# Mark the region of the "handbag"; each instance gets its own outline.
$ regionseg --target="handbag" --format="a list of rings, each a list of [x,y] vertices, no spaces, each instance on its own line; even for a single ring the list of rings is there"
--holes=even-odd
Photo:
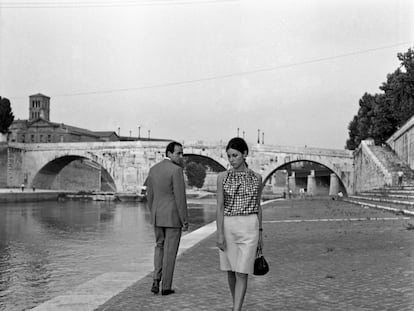
[[[261,246],[258,246],[256,254],[256,258],[254,262],[254,270],[253,274],[256,275],[264,275],[268,273],[269,271],[269,266],[266,260],[263,255]]]

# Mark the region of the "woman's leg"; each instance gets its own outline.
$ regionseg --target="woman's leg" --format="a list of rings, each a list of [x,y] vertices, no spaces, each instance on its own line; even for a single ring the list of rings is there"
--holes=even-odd
[[[236,272],[235,275],[236,278],[234,296],[234,304],[233,311],[238,311],[242,310],[242,307],[247,287],[248,275],[249,274],[239,273]]]
[[[234,305],[235,289],[236,281],[236,277],[235,272],[231,271],[228,271],[228,282],[229,286],[232,296],[233,305]]]

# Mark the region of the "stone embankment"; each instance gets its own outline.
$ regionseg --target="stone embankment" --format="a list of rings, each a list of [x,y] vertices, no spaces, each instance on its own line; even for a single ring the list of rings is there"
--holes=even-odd
[[[414,216],[414,186],[392,186],[390,187],[385,187],[368,191],[361,192],[361,193],[344,198],[345,201],[352,203],[358,204],[363,206],[381,209],[391,211],[398,214],[403,214],[411,216]]]
[[[62,191],[44,190],[37,190],[29,189],[31,190],[25,189],[23,192],[21,189],[13,188],[5,188],[0,190],[0,203],[6,203],[27,202],[50,201],[56,200],[62,195]]]

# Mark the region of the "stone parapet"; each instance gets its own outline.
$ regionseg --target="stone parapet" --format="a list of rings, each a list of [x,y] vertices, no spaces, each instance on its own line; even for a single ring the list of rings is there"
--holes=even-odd
[[[410,168],[414,170],[414,116],[413,116],[401,127],[387,140],[387,144],[391,147],[402,160],[410,166]]]
[[[372,189],[379,188],[392,184],[392,175],[379,160],[368,146],[372,143],[369,141],[362,141],[359,147],[354,154],[354,188],[355,192],[367,191]]]

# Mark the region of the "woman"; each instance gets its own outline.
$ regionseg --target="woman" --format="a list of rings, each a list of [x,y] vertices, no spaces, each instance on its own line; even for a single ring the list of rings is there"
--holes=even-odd
[[[232,168],[219,174],[217,180],[217,246],[220,250],[220,269],[226,271],[228,275],[228,281],[233,300],[233,311],[237,311],[241,310],[247,288],[248,274],[253,273],[254,262],[258,245],[263,246],[262,235],[262,213],[260,205],[260,199],[262,184],[262,180],[260,175],[248,168],[246,161],[248,153],[248,146],[242,138],[236,137],[230,140],[226,148],[228,159]]]

